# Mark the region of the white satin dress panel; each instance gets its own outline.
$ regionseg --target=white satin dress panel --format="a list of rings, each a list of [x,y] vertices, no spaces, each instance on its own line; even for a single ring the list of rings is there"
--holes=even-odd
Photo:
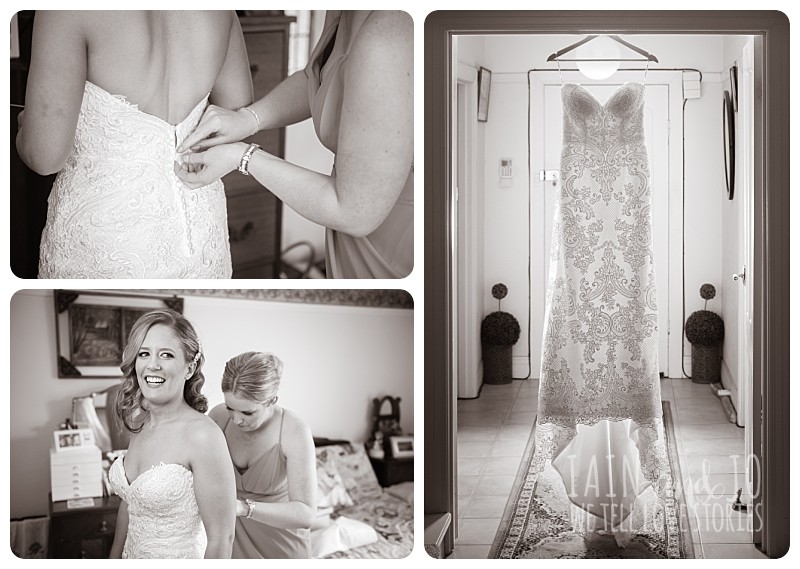
[[[77,125],[73,149],[64,167],[56,178],[48,200],[48,215],[40,246],[39,278],[230,278],[232,272],[224,188],[221,179],[196,190],[186,187],[175,173],[176,149],[197,125],[208,103],[208,96],[199,102],[184,120],[175,126],[139,110],[137,106],[87,81]]]
[[[122,557],[131,559],[204,558],[207,543],[207,538],[195,497],[192,472],[182,465],[161,463],[142,473],[129,484],[124,465],[124,457],[119,457],[112,465],[109,471],[109,481],[113,491],[126,502],[128,510],[128,530]]]

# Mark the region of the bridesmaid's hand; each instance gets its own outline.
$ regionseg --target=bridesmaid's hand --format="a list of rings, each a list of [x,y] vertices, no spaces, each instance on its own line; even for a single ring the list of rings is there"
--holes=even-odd
[[[237,499],[236,506],[236,517],[245,517],[249,511],[249,507],[243,500]]]
[[[216,146],[200,152],[189,152],[181,155],[176,174],[188,187],[195,189],[209,184],[219,178],[238,168],[239,162],[249,145],[242,143],[234,143]]]
[[[209,104],[196,128],[184,141],[178,148],[179,153],[189,150],[202,150],[226,143],[237,142],[258,131],[258,123],[253,113],[243,109],[235,111]]]

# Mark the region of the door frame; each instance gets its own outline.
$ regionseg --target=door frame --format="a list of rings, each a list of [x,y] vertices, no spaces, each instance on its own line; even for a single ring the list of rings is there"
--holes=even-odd
[[[755,458],[760,461],[760,479],[753,484],[761,490],[754,498],[754,508],[763,521],[754,534],[754,541],[770,557],[780,557],[788,551],[789,539],[789,353],[789,121],[780,118],[789,116],[789,21],[781,11],[632,10],[564,11],[474,11],[434,11],[426,18],[424,36],[424,197],[425,271],[424,408],[425,442],[424,447],[425,515],[454,511],[452,475],[455,449],[452,444],[455,414],[451,360],[453,354],[451,247],[450,161],[450,93],[452,89],[452,42],[454,34],[584,34],[593,30],[619,34],[743,34],[755,36],[755,162],[753,295],[754,299],[753,394],[754,417],[762,416],[761,428],[754,428],[753,443]],[[445,556],[453,549],[454,539],[452,524],[443,543]]]

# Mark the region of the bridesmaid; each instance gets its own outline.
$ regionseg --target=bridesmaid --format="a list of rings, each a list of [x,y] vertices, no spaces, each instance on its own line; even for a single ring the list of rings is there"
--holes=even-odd
[[[235,169],[252,176],[300,215],[326,228],[326,261],[328,278],[405,278],[413,267],[413,21],[406,12],[386,11],[327,11],[324,29],[305,70],[293,74],[257,102],[236,112],[210,105],[195,132],[184,141],[179,151],[196,150],[183,156],[183,170],[178,174],[189,186],[200,186]],[[296,166],[240,141],[258,131],[290,125],[311,117],[320,142],[335,155],[334,169],[328,176]]]
[[[259,352],[245,352],[228,361],[223,374],[222,387],[225,403],[213,408],[209,415],[223,431],[234,466],[237,491],[236,524],[232,558],[310,558],[310,527],[316,515],[316,460],[312,436],[309,428],[297,415],[277,405],[277,394],[283,367],[282,361],[273,354]]]

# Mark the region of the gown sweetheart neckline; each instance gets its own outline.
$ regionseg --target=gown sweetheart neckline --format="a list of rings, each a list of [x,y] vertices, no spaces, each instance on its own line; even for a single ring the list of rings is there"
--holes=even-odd
[[[578,83],[565,83],[562,87],[562,91],[565,87],[572,86],[586,93],[599,107],[605,109],[611,100],[625,88],[629,86],[634,85],[641,87],[642,91],[645,87],[645,84],[639,82],[632,81],[624,83],[615,89],[610,96],[606,99],[605,103],[601,103],[586,87]],[[596,85],[602,87],[606,85]]]
[[[174,130],[195,113],[195,111],[207,101],[210,95],[210,92],[195,104],[186,116],[175,125],[155,115],[146,112],[139,109],[139,104],[129,101],[125,95],[113,94],[102,87],[86,79],[86,83],[109,98],[121,104],[127,108],[133,110]]]
[[[143,471],[130,482],[125,466],[124,456],[120,458],[123,476],[126,483],[129,488],[131,487],[144,476],[161,468],[172,467],[178,467],[192,475],[192,471],[180,463],[166,463],[160,460],[158,464],[154,464],[149,468]]]

